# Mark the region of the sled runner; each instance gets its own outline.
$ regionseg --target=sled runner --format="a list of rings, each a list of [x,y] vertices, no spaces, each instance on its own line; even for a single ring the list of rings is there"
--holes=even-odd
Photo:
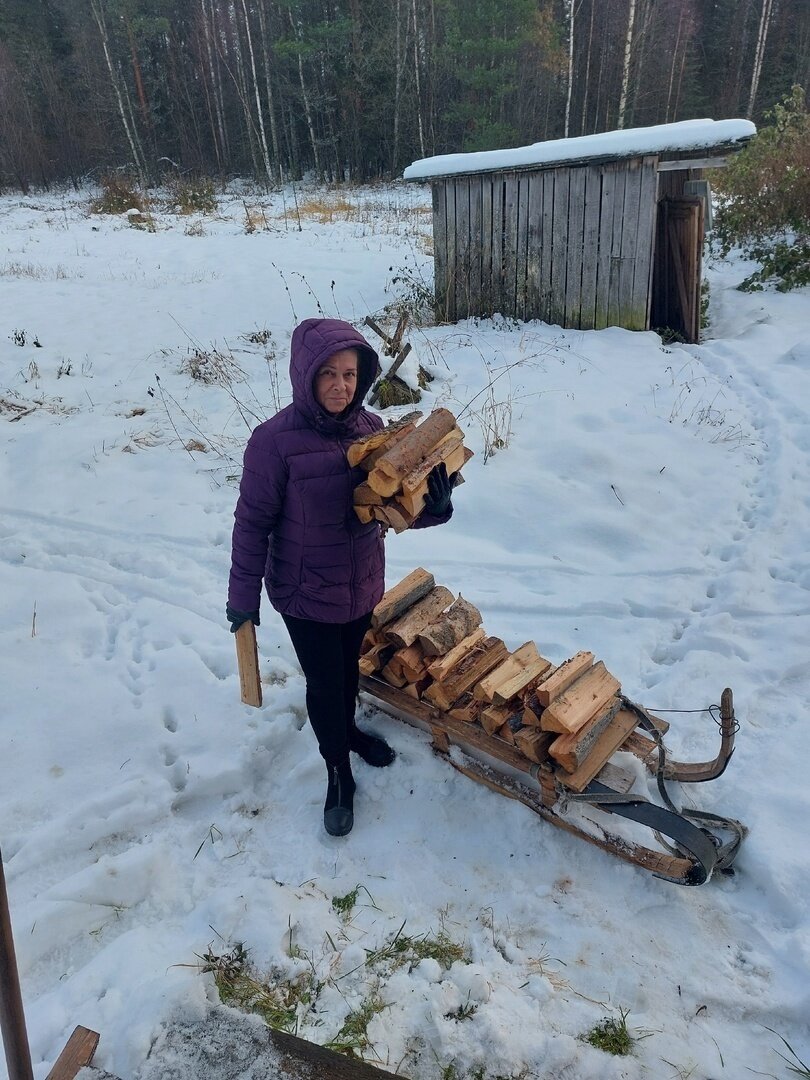
[[[721,739],[720,751],[712,762],[684,763],[668,758],[663,741],[668,724],[622,696],[615,731],[626,733],[614,752],[629,752],[642,761],[648,773],[656,779],[664,807],[628,789],[635,777],[610,760],[584,785],[575,774],[566,774],[551,757],[533,763],[507,742],[426,703],[373,676],[361,676],[361,691],[385,712],[431,733],[434,748],[459,772],[501,794],[520,801],[544,819],[661,878],[684,885],[701,885],[716,871],[729,872],[747,828],[740,821],[675,806],[665,782],[700,783],[721,776],[732,754],[737,727],[731,689],[723,691],[719,720]],[[613,815],[647,826],[661,847],[656,849],[620,834],[610,823]],[[592,813],[583,817],[581,809],[590,808]]]

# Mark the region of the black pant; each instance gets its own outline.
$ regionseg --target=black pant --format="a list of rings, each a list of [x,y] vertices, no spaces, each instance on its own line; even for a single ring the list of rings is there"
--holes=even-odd
[[[349,732],[353,724],[359,684],[359,662],[360,647],[371,620],[371,612],[360,618],[344,624],[333,624],[282,616],[306,680],[306,703],[308,715],[317,739],[321,755],[330,766],[340,764],[349,757]]]

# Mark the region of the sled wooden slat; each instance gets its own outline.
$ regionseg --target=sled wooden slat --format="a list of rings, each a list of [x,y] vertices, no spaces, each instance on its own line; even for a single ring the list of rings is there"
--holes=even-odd
[[[52,1069],[48,1075],[47,1080],[73,1080],[81,1069],[91,1063],[96,1050],[100,1036],[96,1032],[78,1025],[74,1030]]]
[[[235,633],[237,658],[240,683],[241,701],[245,704],[259,708],[262,704],[262,690],[259,669],[257,644],[255,630],[255,626],[251,620],[246,620]]]

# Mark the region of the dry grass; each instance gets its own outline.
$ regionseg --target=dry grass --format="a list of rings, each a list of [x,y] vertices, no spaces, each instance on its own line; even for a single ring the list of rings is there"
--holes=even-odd
[[[19,278],[26,278],[34,280],[67,280],[71,278],[80,278],[84,276],[81,272],[69,272],[63,265],[46,266],[29,262],[25,263],[19,262],[8,262],[0,265],[0,277]]]

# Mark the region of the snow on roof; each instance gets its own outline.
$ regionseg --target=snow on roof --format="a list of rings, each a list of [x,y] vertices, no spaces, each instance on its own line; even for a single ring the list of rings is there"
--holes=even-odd
[[[748,139],[756,134],[756,126],[748,120],[732,119],[725,120],[695,119],[675,123],[613,131],[585,136],[541,142],[522,147],[480,152],[440,155],[415,161],[404,170],[403,177],[408,181],[440,176],[546,165],[597,158],[614,158],[645,154],[708,149]]]

